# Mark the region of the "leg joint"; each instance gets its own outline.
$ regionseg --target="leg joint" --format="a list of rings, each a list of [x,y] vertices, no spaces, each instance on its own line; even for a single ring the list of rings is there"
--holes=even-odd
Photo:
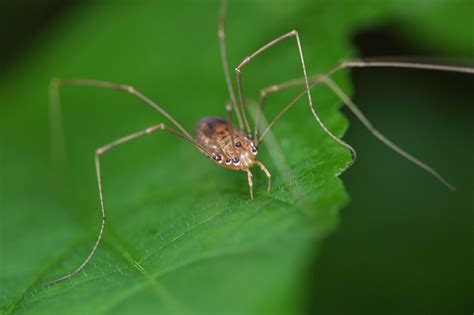
[[[105,145],[104,147],[98,148],[96,151],[96,155],[100,156],[101,155],[106,152],[107,148]]]
[[[133,94],[136,93],[136,89],[132,86],[124,84],[118,84],[116,85],[117,89]]]
[[[55,88],[59,87],[60,83],[61,85],[62,80],[59,78],[53,78],[50,82],[50,86],[51,88]]]
[[[241,68],[250,62],[251,58],[248,56],[246,57],[245,57],[242,61],[235,69],[236,72],[239,73],[240,73],[240,68]]]
[[[159,130],[163,130],[165,129],[165,125],[162,123],[158,124],[160,125],[156,125],[152,127],[146,129],[145,131],[148,135],[149,134],[155,131]]]

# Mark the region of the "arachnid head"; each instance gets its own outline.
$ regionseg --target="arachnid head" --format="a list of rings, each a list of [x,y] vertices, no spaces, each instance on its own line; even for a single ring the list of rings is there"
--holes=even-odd
[[[228,156],[223,162],[222,166],[228,168],[236,170],[240,169],[244,170],[252,167],[258,151],[253,142],[253,141],[244,136],[243,133],[234,133],[234,142],[233,146],[231,145],[226,146],[223,153]]]
[[[253,166],[258,150],[250,136],[246,136],[243,131],[233,126],[229,126],[227,120],[215,117],[206,117],[198,122],[196,134],[197,141],[211,153],[211,157],[214,162],[225,168],[236,170],[246,170]]]

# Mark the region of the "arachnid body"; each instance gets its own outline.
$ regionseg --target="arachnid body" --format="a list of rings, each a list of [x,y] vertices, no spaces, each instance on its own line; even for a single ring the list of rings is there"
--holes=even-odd
[[[257,150],[253,141],[246,136],[242,131],[237,129],[227,121],[221,118],[215,117],[206,117],[198,122],[196,130],[196,137],[199,144],[200,144],[212,153],[212,159],[221,166],[233,170],[246,170],[253,166],[256,161]]]
[[[309,109],[316,122],[330,138],[350,150],[355,160],[356,151],[348,144],[333,134],[320,119],[313,103],[310,88],[320,84],[326,85],[356,116],[376,137],[392,149],[431,174],[448,187],[453,188],[443,177],[432,168],[409,154],[393,143],[378,131],[374,127],[352,101],[330,77],[335,73],[346,68],[359,67],[392,67],[474,73],[474,68],[407,62],[395,62],[380,60],[355,60],[343,61],[330,70],[323,74],[308,76],[299,33],[294,29],[270,41],[244,58],[235,68],[237,93],[234,92],[234,85],[230,76],[225,45],[225,19],[227,2],[223,0],[218,27],[218,35],[222,62],[230,100],[226,108],[227,118],[205,117],[197,123],[195,138],[190,134],[179,122],[160,106],[133,87],[125,84],[85,79],[53,79],[50,86],[50,108],[53,130],[61,130],[59,88],[64,85],[83,86],[117,90],[134,96],[158,112],[172,124],[169,126],[161,123],[125,136],[97,149],[94,155],[102,221],[97,239],[91,251],[81,264],[73,271],[49,283],[54,283],[70,278],[82,270],[97,250],[104,232],[106,217],[102,187],[101,158],[104,154],[121,145],[143,136],[163,131],[177,136],[191,144],[214,163],[229,170],[242,171],[246,173],[250,192],[250,199],[253,199],[253,177],[251,169],[256,166],[264,172],[268,179],[267,190],[271,191],[271,174],[262,162],[257,159],[259,145],[264,141],[267,134],[277,121],[302,97],[306,97]],[[247,107],[242,89],[242,70],[262,53],[286,40],[293,40],[296,45],[296,52],[300,62],[302,79],[276,84],[261,90],[253,132],[247,115]],[[271,94],[293,86],[302,86],[302,91],[291,100],[269,123],[265,128],[261,128],[262,113],[266,97]],[[233,124],[233,117],[237,119]]]
[[[271,177],[270,173],[262,163],[256,159],[258,150],[250,135],[245,135],[243,131],[235,127],[227,120],[216,117],[205,117],[197,123],[196,134],[197,142],[209,152],[211,153],[212,160],[218,165],[231,170],[241,170],[247,172],[250,190],[251,199],[253,199],[253,189],[252,174],[249,169],[255,164],[259,165],[268,177],[268,192],[271,188]]]

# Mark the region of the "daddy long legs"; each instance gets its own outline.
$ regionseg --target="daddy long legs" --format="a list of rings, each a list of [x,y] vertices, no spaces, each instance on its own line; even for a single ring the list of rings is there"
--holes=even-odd
[[[262,161],[257,159],[259,145],[263,143],[270,130],[299,99],[305,97],[312,115],[316,122],[331,139],[350,150],[354,162],[357,154],[354,148],[333,134],[326,126],[319,116],[312,98],[311,89],[320,84],[327,86],[355,115],[369,130],[372,134],[396,152],[426,171],[450,189],[455,189],[437,171],[408,153],[392,142],[375,128],[347,95],[333,80],[331,76],[341,70],[356,67],[392,67],[457,72],[473,74],[474,68],[470,67],[452,66],[411,62],[398,62],[373,59],[343,61],[325,73],[308,76],[302,45],[298,31],[292,30],[270,41],[244,58],[235,68],[237,94],[235,92],[228,65],[225,38],[227,1],[223,0],[221,7],[218,24],[218,36],[221,59],[230,100],[226,107],[227,117],[205,117],[197,123],[195,138],[173,117],[162,107],[147,97],[134,87],[126,84],[104,81],[74,78],[70,79],[52,79],[50,86],[50,111],[52,130],[59,134],[54,135],[56,145],[61,145],[62,137],[61,108],[59,91],[61,86],[78,86],[117,90],[134,96],[161,114],[171,125],[160,123],[120,138],[96,149],[94,157],[101,215],[101,222],[97,238],[90,252],[76,269],[61,277],[47,283],[47,285],[60,282],[71,278],[82,270],[93,257],[102,239],[106,222],[106,213],[102,186],[101,157],[108,152],[138,138],[163,131],[176,136],[189,143],[214,163],[221,167],[246,173],[250,195],[250,199],[254,199],[252,167],[256,166],[262,170],[268,179],[267,191],[271,192],[271,174]],[[300,63],[302,78],[269,86],[261,90],[256,115],[254,128],[252,130],[247,114],[247,107],[242,87],[242,72],[256,58],[266,51],[284,41],[294,41],[297,55]],[[270,122],[264,129],[260,130],[261,118],[266,99],[271,94],[296,86],[301,86],[303,90],[292,99]],[[236,116],[237,124],[232,121],[232,116]]]

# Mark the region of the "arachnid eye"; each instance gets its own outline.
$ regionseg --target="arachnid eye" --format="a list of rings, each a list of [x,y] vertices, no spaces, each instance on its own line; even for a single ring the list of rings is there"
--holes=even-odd
[[[238,142],[236,143],[235,144],[236,147],[241,147],[241,142]]]
[[[231,164],[232,160],[231,162],[231,159],[226,159],[225,162],[227,164]]]
[[[234,157],[236,158],[233,158],[233,161],[234,165],[238,165],[240,163],[240,159],[238,157]]]
[[[256,147],[252,147],[251,150],[251,151],[254,155],[257,154],[257,150],[258,151]]]
[[[214,155],[213,158],[215,161],[221,161],[222,159],[223,158],[219,155]]]

